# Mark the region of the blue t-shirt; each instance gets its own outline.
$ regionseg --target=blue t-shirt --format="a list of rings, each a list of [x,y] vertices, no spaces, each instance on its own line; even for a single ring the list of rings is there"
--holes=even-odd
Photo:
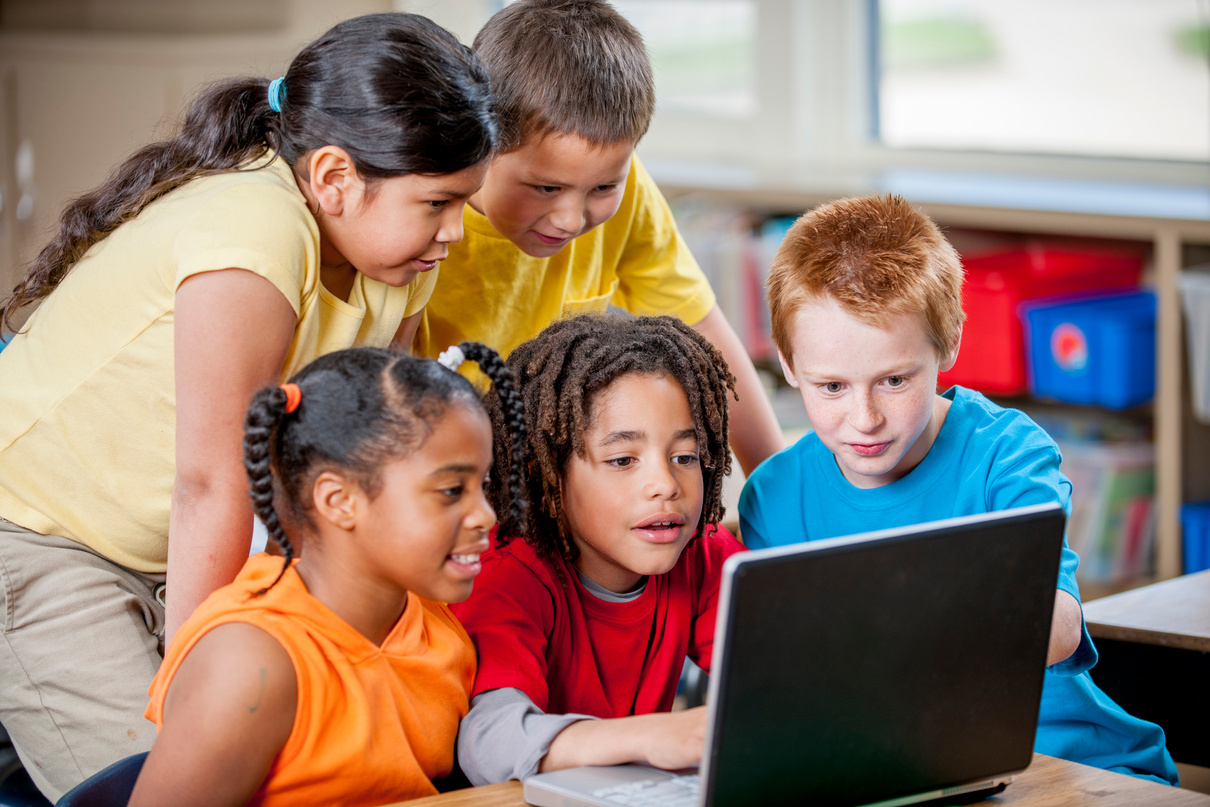
[[[761,464],[747,481],[739,502],[741,536],[746,546],[754,549],[822,539],[1056,501],[1070,514],[1071,483],[1059,472],[1060,452],[1051,438],[1024,413],[998,406],[979,393],[955,386],[943,395],[953,402],[931,450],[914,470],[891,484],[869,489],[856,488],[844,478],[833,455],[813,432]],[[1089,765],[1177,784],[1178,776],[1158,726],[1127,714],[1095,685],[1087,672],[1097,661],[1096,649],[1082,622],[1080,645],[1070,658],[1047,669],[1034,751]],[[1079,557],[1064,543],[1057,588],[1080,600],[1075,575]]]

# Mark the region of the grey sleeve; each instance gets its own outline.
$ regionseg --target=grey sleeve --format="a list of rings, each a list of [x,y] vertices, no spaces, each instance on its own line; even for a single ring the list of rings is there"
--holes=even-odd
[[[522,692],[515,688],[502,688],[481,693],[472,700],[468,714],[461,722],[457,738],[457,752],[459,764],[471,783],[477,786],[514,779],[521,780],[536,773],[539,764],[556,736],[568,726],[581,720],[597,718],[580,714],[550,715],[543,712]]]

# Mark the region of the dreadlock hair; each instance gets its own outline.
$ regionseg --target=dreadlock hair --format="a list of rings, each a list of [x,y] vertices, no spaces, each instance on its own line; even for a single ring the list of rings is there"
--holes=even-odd
[[[495,150],[498,128],[487,70],[456,37],[427,18],[412,14],[382,13],[343,20],[302,50],[294,59],[284,77],[284,98],[277,112],[270,107],[268,78],[237,77],[211,85],[191,103],[179,132],[168,139],[145,146],[114,169],[100,186],[70,202],[61,214],[54,237],[31,264],[0,311],[0,325],[12,326],[18,310],[48,296],[86,252],[161,196],[197,177],[250,167],[265,156],[276,154],[305,178],[302,161],[307,154],[328,144],[343,148],[371,189],[378,180],[406,174],[451,174],[481,162]]]
[[[568,527],[560,492],[562,476],[572,455],[585,455],[584,433],[591,425],[594,397],[619,377],[629,374],[666,374],[678,382],[687,396],[701,459],[704,493],[702,513],[693,538],[699,537],[706,526],[722,520],[722,484],[731,462],[728,444],[728,391],[733,395],[735,380],[719,350],[693,329],[674,317],[632,317],[620,315],[586,315],[555,322],[511,353],[507,363],[515,375],[523,404],[527,433],[523,458],[528,475],[528,516],[520,533],[500,527],[498,540],[503,542],[520,535],[544,557],[574,562],[579,553]],[[494,508],[506,507],[513,493],[494,477],[487,496]],[[499,406],[489,406],[498,447],[508,422]],[[513,470],[514,465],[504,466],[497,448],[497,467]]]
[[[464,377],[435,362],[380,348],[354,348],[330,353],[308,364],[290,380],[302,391],[296,410],[287,413],[287,393],[279,385],[257,391],[246,415],[243,445],[254,510],[285,557],[281,574],[257,596],[275,586],[292,562],[296,549],[284,530],[278,511],[280,507],[292,523],[314,526],[309,513],[311,488],[323,471],[337,471],[352,478],[373,499],[381,490],[381,469],[389,462],[406,457],[421,446],[440,417],[455,403],[487,410],[477,391]],[[475,361],[492,381],[494,408],[504,415],[500,427],[495,427],[495,456],[507,455],[511,447],[518,455],[525,440],[525,424],[511,371],[491,348],[467,341],[460,346],[468,359]],[[508,492],[501,505],[494,504],[502,528],[512,532],[527,522],[523,465],[515,461],[508,470],[503,486]]]

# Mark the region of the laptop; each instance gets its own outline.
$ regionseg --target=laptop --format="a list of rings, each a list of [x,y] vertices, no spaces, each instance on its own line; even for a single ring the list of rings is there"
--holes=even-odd
[[[1064,510],[1052,503],[735,555],[724,565],[708,704],[706,746],[700,771],[669,772],[642,765],[578,768],[536,775],[524,781],[524,800],[539,807],[681,804],[714,807],[741,805],[903,805],[938,799],[968,803],[1001,790],[1031,762],[1065,525]]]

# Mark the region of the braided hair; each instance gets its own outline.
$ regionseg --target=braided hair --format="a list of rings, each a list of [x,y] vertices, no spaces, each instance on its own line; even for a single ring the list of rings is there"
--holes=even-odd
[[[353,479],[371,498],[377,496],[382,486],[381,469],[390,462],[407,456],[421,446],[437,421],[454,402],[485,409],[485,403],[468,380],[435,362],[380,348],[353,348],[328,354],[308,364],[290,380],[302,392],[296,410],[287,412],[287,392],[277,385],[257,391],[246,415],[243,446],[254,511],[286,558],[279,576],[257,595],[267,592],[280,580],[298,551],[287,534],[279,508],[288,523],[314,527],[309,511],[311,488],[321,473],[336,470]],[[494,407],[505,415],[499,428],[495,428],[495,457],[518,451],[525,442],[525,425],[512,373],[495,352],[480,343],[465,342],[461,346],[467,358],[478,363],[496,391]],[[504,505],[494,505],[502,528],[514,532],[527,522],[525,503],[525,476],[521,462],[508,467],[505,488],[508,492]]]
[[[665,374],[676,380],[686,393],[702,461],[704,492],[702,515],[693,538],[723,517],[722,486],[724,476],[730,472],[731,455],[728,446],[728,392],[734,395],[734,378],[721,354],[708,340],[676,318],[586,315],[556,322],[512,352],[507,362],[517,379],[527,430],[523,462],[528,475],[528,516],[520,533],[499,528],[500,541],[521,535],[544,557],[574,561],[579,553],[568,528],[561,496],[561,480],[571,455],[585,456],[584,435],[590,424],[595,395],[624,374]],[[522,469],[515,450],[505,465],[500,447],[508,426],[504,411],[497,405],[489,405],[497,446],[496,464],[501,475]],[[494,479],[488,491],[489,502],[498,509],[507,505],[512,492],[504,487],[502,479]]]

